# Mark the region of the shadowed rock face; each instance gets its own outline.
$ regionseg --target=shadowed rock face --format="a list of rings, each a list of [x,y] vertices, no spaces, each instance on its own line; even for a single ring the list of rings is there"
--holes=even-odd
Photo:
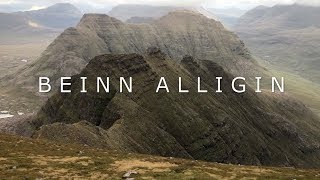
[[[137,54],[102,55],[94,58],[79,75],[73,77],[72,94],[66,94],[56,93],[42,108],[31,122],[36,129],[34,138],[46,138],[57,141],[83,143],[91,146],[104,147],[128,152],[132,152],[189,158],[226,163],[287,166],[314,167],[319,167],[319,137],[317,133],[319,129],[318,120],[304,105],[289,99],[283,95],[276,97],[266,94],[258,94],[248,87],[245,94],[235,94],[231,88],[232,75],[228,73],[220,66],[209,60],[198,60],[190,56],[184,57],[180,62],[172,60],[156,48],[150,48],[147,54],[142,56]],[[111,93],[96,93],[96,76],[100,76],[104,79],[110,76],[111,88]],[[120,76],[133,78],[133,93],[119,93],[119,80]],[[155,93],[159,80],[161,76],[165,77],[171,93],[162,92]],[[78,78],[82,76],[88,76],[87,85],[88,93],[83,94],[79,93],[81,87]],[[217,75],[224,78],[222,85],[223,93],[215,93],[217,86],[214,79]],[[205,94],[197,93],[197,77],[202,77],[202,87],[210,92]],[[183,78],[183,89],[190,89],[188,94],[178,93],[178,76]]]
[[[152,46],[158,47],[171,58],[176,59],[181,59],[186,55],[190,55],[196,58],[203,59],[208,59],[219,64],[229,72],[239,75],[243,75],[248,76],[256,74],[261,74],[261,69],[250,56],[242,41],[240,41],[236,35],[224,29],[220,22],[207,18],[203,15],[188,11],[176,11],[169,14],[150,24],[127,24],[106,15],[94,14],[84,15],[82,19],[76,28],[70,28],[66,30],[54,41],[34,64],[24,69],[13,78],[15,83],[25,87],[37,83],[38,76],[48,76],[55,82],[59,77],[78,74],[92,58],[98,55],[109,53],[144,53],[146,49]]]

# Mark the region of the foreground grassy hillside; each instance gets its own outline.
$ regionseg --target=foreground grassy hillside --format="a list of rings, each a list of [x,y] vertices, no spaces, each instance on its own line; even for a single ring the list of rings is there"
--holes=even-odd
[[[211,163],[189,160],[177,159],[135,154],[125,154],[113,151],[107,151],[100,149],[94,149],[87,147],[74,145],[58,144],[42,140],[37,140],[0,134],[0,141],[1,145],[0,154],[0,179],[11,177],[19,179],[24,178],[28,179],[41,178],[59,178],[63,177],[84,178],[112,178],[119,179],[129,172],[133,172],[130,176],[139,179],[176,179],[180,178],[213,179],[219,179],[223,178],[230,179],[237,179],[241,178],[250,179],[254,178],[263,179],[277,178],[288,179],[315,179],[320,177],[320,172],[316,170],[307,170],[288,168],[261,167],[228,165],[215,163]]]
[[[305,104],[317,114],[320,116],[320,85],[300,77],[300,76],[285,72],[278,71],[274,71],[274,74],[278,76],[282,76],[286,78],[287,84],[287,92],[293,96],[294,97],[301,101]]]

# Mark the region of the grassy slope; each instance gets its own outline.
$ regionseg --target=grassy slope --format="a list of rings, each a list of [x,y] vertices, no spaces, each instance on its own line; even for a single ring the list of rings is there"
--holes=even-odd
[[[37,140],[0,134],[1,149],[0,150],[0,179],[11,177],[19,179],[24,178],[41,178],[45,177],[50,178],[66,177],[81,178],[121,178],[123,174],[131,170],[136,171],[136,175],[137,179],[147,178],[148,179],[179,179],[183,178],[218,179],[224,178],[229,179],[249,178],[268,179],[272,178],[293,179],[315,179],[320,177],[319,171],[315,170],[307,170],[288,168],[261,167],[228,165],[222,164],[179,159],[159,157],[146,155],[132,154],[125,154],[113,151],[108,151],[80,146],[75,145],[57,144],[42,140]]]
[[[256,57],[255,57],[262,66],[267,68],[268,69],[270,73],[270,78],[271,76],[280,77],[284,77],[285,81],[285,92],[287,93],[298,100],[302,102],[317,114],[320,116],[320,84],[313,82],[310,81],[303,78],[298,75],[293,74],[289,72],[278,70],[274,67],[273,66],[266,63],[262,60]],[[263,83],[262,81],[262,86],[266,87],[269,91],[271,87],[271,81],[264,81]]]
[[[297,99],[303,102],[304,103],[317,114],[320,116],[320,85],[316,83],[310,81],[293,74],[285,72],[277,71],[273,71],[273,73],[277,76],[283,76],[286,78],[287,88],[287,92]]]

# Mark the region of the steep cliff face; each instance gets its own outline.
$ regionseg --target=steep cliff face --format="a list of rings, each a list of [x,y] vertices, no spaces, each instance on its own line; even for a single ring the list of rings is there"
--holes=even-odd
[[[317,132],[320,128],[318,124],[319,120],[303,105],[287,98],[283,94],[278,97],[265,94],[258,94],[248,87],[245,94],[235,94],[231,88],[232,75],[228,73],[220,66],[209,60],[197,60],[189,56],[184,58],[179,62],[170,59],[160,51],[155,48],[142,56],[137,54],[103,55],[95,57],[80,74],[73,77],[71,89],[73,93],[67,94],[58,93],[48,100],[32,121],[33,126],[37,129],[34,135],[35,138],[46,138],[59,141],[81,143],[93,146],[104,147],[123,151],[189,158],[227,163],[265,165],[312,167],[320,166],[319,136]],[[97,75],[105,79],[110,76],[111,89],[110,93],[96,93],[96,79]],[[120,76],[133,78],[133,93],[119,93],[119,80]],[[162,91],[155,93],[160,77],[165,77],[170,91],[169,93]],[[88,77],[87,84],[88,93],[79,93],[81,86],[78,79],[83,76]],[[220,75],[224,78],[222,85],[223,93],[215,93],[217,85],[213,78]],[[178,93],[178,76],[183,78],[183,89],[189,89],[190,93]],[[197,76],[202,78],[202,88],[207,89],[208,93],[197,93]]]
[[[55,81],[62,76],[78,74],[88,61],[97,55],[108,53],[144,53],[148,47],[154,46],[159,48],[170,57],[174,59],[180,59],[186,55],[190,55],[196,58],[203,59],[208,59],[221,65],[229,72],[239,75],[249,76],[261,72],[260,68],[249,54],[242,41],[240,41],[236,35],[224,29],[220,22],[207,18],[203,15],[188,11],[177,11],[168,14],[151,24],[127,24],[106,15],[94,14],[89,14],[84,16],[76,28],[70,28],[66,30],[53,42],[36,62],[30,67],[26,68],[16,75],[14,79],[16,83],[26,86],[37,82],[38,76],[46,76],[50,77]]]

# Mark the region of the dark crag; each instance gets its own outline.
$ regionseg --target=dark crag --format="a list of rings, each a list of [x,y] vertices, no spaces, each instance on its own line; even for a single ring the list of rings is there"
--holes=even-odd
[[[89,79],[98,76],[111,78],[112,88],[112,93],[106,94],[92,91],[85,94],[78,93],[82,86],[76,83],[71,86],[75,93],[67,94],[56,93],[42,108],[32,122],[37,129],[34,137],[51,139],[56,141],[81,143],[99,147],[104,147],[128,152],[132,152],[189,158],[227,163],[282,166],[319,167],[319,144],[317,132],[319,125],[310,129],[309,124],[315,124],[318,120],[305,106],[285,98],[267,94],[257,94],[250,88],[243,94],[234,93],[230,86],[233,76],[211,61],[197,60],[190,57],[185,58],[179,63],[164,57],[162,52],[154,50],[143,56],[137,54],[103,55],[95,57],[77,77],[85,76]],[[223,93],[216,94],[212,93],[200,94],[196,92],[194,85],[197,75],[211,81],[211,77],[220,76],[227,80],[222,82]],[[133,77],[135,85],[141,87],[130,93],[119,93],[119,81],[115,80],[120,76],[129,76]],[[155,88],[161,76],[166,77],[169,87],[174,87],[170,93],[154,93]],[[190,89],[190,93],[186,94],[178,93],[177,82],[178,77],[182,77],[184,81],[183,87]],[[214,83],[204,83],[203,87],[212,92],[216,88]],[[96,84],[92,85],[88,83],[88,88],[95,88]]]

